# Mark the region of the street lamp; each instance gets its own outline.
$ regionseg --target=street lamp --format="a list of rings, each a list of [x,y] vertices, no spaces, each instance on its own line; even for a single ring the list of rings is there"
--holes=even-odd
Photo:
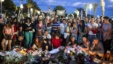
[[[89,7],[90,12],[91,11],[93,7],[93,6],[90,2]]]
[[[2,2],[4,2],[4,0],[0,0],[1,4],[1,16],[2,14]]]
[[[37,14],[40,15],[40,11],[38,10],[37,9]]]
[[[77,14],[77,18],[79,15],[79,11],[77,9],[75,12]]]
[[[23,4],[22,5],[21,3],[20,8],[23,9]]]
[[[89,7],[90,13],[91,15],[91,11],[93,7],[93,6],[90,2]]]
[[[30,9],[31,13],[31,17],[32,16],[33,10],[33,8]]]

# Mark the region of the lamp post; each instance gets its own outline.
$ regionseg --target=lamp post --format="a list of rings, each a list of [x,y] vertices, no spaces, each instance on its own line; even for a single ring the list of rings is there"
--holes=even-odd
[[[0,0],[1,4],[1,17],[2,15],[2,2],[4,2],[4,0]],[[3,17],[2,18],[3,20]]]
[[[40,11],[38,10],[37,9],[37,14],[40,15]]]
[[[89,6],[89,10],[91,15],[91,11],[93,7],[94,6],[90,3]],[[91,19],[91,16],[90,17]]]
[[[78,18],[79,16],[79,11],[77,9],[75,12],[77,15]]]
[[[22,12],[23,7],[24,8],[22,3],[21,5],[20,3],[20,18],[21,20]]]
[[[21,3],[20,8],[23,9],[23,4],[22,5]]]
[[[31,14],[31,18],[33,13],[33,8],[30,9]]]

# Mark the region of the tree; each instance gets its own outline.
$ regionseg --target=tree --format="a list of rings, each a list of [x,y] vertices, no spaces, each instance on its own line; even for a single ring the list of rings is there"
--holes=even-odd
[[[84,7],[86,16],[87,16],[88,10],[88,4],[84,4],[86,5]]]
[[[35,1],[34,3],[33,1],[33,8],[39,10],[41,10]]]
[[[64,10],[66,9],[62,6],[56,6],[54,9],[55,13],[57,10]]]
[[[28,9],[33,7],[33,0],[27,0],[27,4],[26,4]]]
[[[16,10],[16,6],[13,2],[12,0],[4,0],[3,5],[4,9],[8,11],[15,11]]]
[[[93,4],[94,16],[95,17],[96,17],[96,13],[98,5],[99,4],[95,3]]]
[[[82,14],[84,10],[83,8],[77,8],[77,10],[81,13],[79,14],[82,19]]]
[[[32,0],[27,0],[27,4],[24,5],[27,6],[28,11],[28,15],[30,12],[30,8],[33,8],[35,10],[40,10],[40,9],[37,4],[37,3]]]

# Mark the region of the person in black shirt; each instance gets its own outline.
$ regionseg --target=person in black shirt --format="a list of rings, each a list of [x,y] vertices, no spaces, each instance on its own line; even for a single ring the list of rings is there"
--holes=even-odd
[[[0,43],[2,41],[3,37],[3,31],[2,33],[4,25],[2,23],[2,17],[0,15]],[[0,48],[1,50],[1,45]]]
[[[31,47],[32,42],[33,38],[33,24],[31,22],[31,18],[28,18],[26,19],[27,23],[26,21],[24,28],[25,26],[25,34],[26,42],[26,46],[27,48]]]
[[[68,44],[68,45],[73,46],[75,44],[77,44],[77,40],[76,42],[74,35],[73,37],[72,35],[71,40]]]
[[[0,42],[2,40],[3,36],[2,32],[3,30],[4,25],[2,23],[2,18],[0,16]]]
[[[42,51],[50,51],[49,42],[48,44],[47,39],[44,39],[42,43]]]
[[[16,43],[18,45],[24,47],[25,43],[24,38],[24,34],[22,26],[21,27],[20,25],[19,30],[17,35],[18,39]]]

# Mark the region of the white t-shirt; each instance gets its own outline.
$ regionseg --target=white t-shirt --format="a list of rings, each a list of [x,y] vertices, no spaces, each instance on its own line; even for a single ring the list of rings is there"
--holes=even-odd
[[[95,23],[93,25],[90,23],[87,24],[88,28],[92,29],[94,27],[98,27],[98,25],[99,24]],[[95,35],[97,34],[92,34],[94,33],[90,30],[88,34],[91,35]]]

